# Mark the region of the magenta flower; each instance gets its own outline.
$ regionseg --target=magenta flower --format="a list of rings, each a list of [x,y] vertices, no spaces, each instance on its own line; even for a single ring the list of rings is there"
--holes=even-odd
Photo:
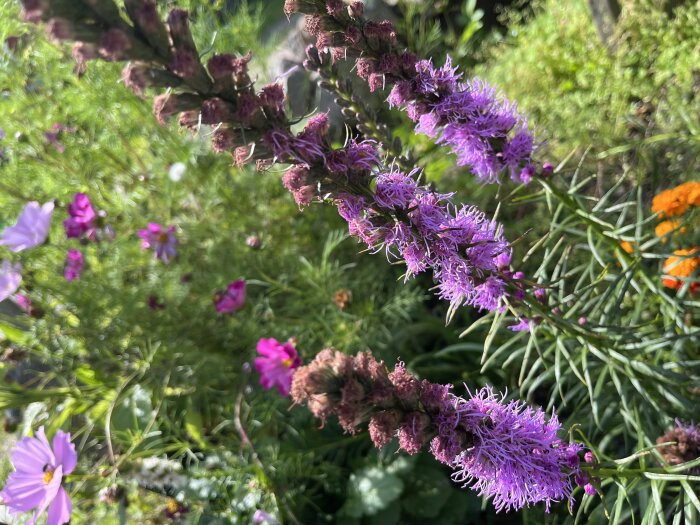
[[[214,304],[217,312],[224,313],[232,313],[238,311],[244,306],[246,297],[246,282],[243,280],[237,280],[230,283],[225,291],[219,291],[214,296]]]
[[[260,375],[260,384],[266,389],[272,389],[275,385],[282,396],[288,396],[290,391],[292,378],[295,370],[301,365],[301,361],[294,346],[291,342],[280,343],[273,338],[263,339],[258,340],[257,347],[257,351],[262,357],[255,358],[255,367]]]
[[[26,437],[19,441],[13,450],[11,460],[15,470],[10,474],[5,487],[0,493],[4,504],[14,513],[36,511],[34,515],[27,523],[31,525],[48,509],[47,525],[64,525],[69,523],[72,508],[70,498],[61,484],[64,476],[70,474],[77,464],[77,456],[74,445],[70,442],[70,435],[58,430],[50,447],[42,426],[38,430],[35,437]]]
[[[167,263],[177,255],[177,240],[175,236],[175,226],[170,226],[166,228],[157,223],[150,223],[146,229],[139,230],[138,234],[142,241],[142,249],[153,249],[156,257]]]
[[[83,255],[79,250],[69,249],[67,253],[64,269],[64,277],[69,282],[76,280],[81,274],[84,268],[84,259]]]
[[[19,217],[15,225],[5,229],[0,240],[0,245],[6,245],[12,252],[17,252],[37,246],[45,242],[48,236],[50,224],[54,207],[53,201],[46,203],[41,207],[38,202],[34,201],[28,203],[24,208]]]
[[[85,236],[91,240],[94,240],[97,215],[88,196],[84,193],[76,193],[73,201],[68,207],[68,212],[71,217],[63,222],[67,238],[79,238]]]
[[[21,271],[21,265],[17,263],[13,265],[9,260],[3,260],[2,264],[0,264],[0,301],[3,301],[16,292],[20,285],[22,278],[20,271]]]
[[[15,294],[13,298],[14,301],[17,305],[20,308],[29,315],[31,315],[33,310],[32,306],[32,302],[29,296],[24,294]]]

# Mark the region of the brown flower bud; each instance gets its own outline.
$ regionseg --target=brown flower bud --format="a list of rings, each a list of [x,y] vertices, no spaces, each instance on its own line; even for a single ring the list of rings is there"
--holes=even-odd
[[[161,124],[165,124],[168,118],[182,112],[197,109],[201,106],[201,99],[195,95],[186,94],[165,94],[155,97],[154,102],[154,113],[157,119]]]

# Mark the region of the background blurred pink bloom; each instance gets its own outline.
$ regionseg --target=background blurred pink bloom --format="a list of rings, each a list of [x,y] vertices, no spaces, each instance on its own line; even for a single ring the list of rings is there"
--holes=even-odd
[[[44,136],[47,141],[54,146],[54,147],[59,153],[63,153],[65,150],[65,146],[58,140],[62,132],[67,132],[72,133],[76,131],[76,128],[72,127],[69,127],[59,123],[57,123],[52,126],[51,131],[45,132]]]
[[[64,476],[71,473],[77,464],[77,456],[74,445],[70,442],[70,435],[58,430],[50,447],[42,426],[38,430],[35,437],[25,437],[17,443],[12,453],[11,461],[15,471],[11,473],[4,488],[0,493],[4,504],[14,513],[28,512],[34,510],[35,514],[27,523],[33,525],[40,516],[48,509],[47,525],[64,525],[69,523],[72,509],[70,498],[61,484]]]
[[[94,240],[97,215],[88,196],[84,193],[76,193],[72,202],[68,207],[69,218],[63,222],[67,238],[79,238],[84,235],[91,240]]]
[[[268,513],[262,510],[257,509],[253,516],[253,523],[257,525],[278,525],[278,520]]]
[[[15,294],[13,298],[14,302],[25,312],[30,316],[32,312],[32,304],[31,300],[28,295],[22,294]]]
[[[20,285],[22,278],[21,273],[21,266],[19,263],[13,264],[7,260],[3,260],[2,264],[0,264],[0,301],[3,301],[16,292]]]
[[[69,249],[67,253],[64,268],[64,277],[68,282],[72,282],[80,276],[84,268],[84,259],[83,255],[79,250],[73,249]]]
[[[37,201],[32,201],[25,206],[14,226],[9,227],[4,230],[0,244],[5,245],[13,252],[17,252],[37,246],[45,242],[48,236],[54,206],[54,202],[48,202],[41,207]]]
[[[157,258],[161,259],[166,264],[177,255],[177,240],[175,236],[175,226],[165,227],[157,223],[150,223],[146,229],[139,230],[138,234],[142,241],[142,247],[144,250],[149,249],[153,249]]]
[[[260,375],[260,384],[266,389],[270,389],[276,386],[279,392],[283,396],[288,396],[290,391],[292,378],[295,370],[301,365],[301,361],[294,346],[291,342],[280,343],[273,338],[266,339],[265,338],[258,340],[257,347],[257,352],[262,356],[255,359],[255,367]]]
[[[219,291],[214,296],[214,302],[216,310],[221,313],[232,313],[238,311],[244,306],[246,298],[246,282],[243,280],[237,280],[230,283],[225,291]]]

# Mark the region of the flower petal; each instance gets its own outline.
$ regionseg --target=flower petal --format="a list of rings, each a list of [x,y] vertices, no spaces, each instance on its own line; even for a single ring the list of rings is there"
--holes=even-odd
[[[23,473],[41,473],[46,465],[53,465],[55,460],[54,456],[49,446],[40,439],[33,437],[26,437],[18,442],[12,453],[11,461],[16,470]]]
[[[71,499],[63,487],[60,487],[58,493],[49,506],[48,509],[47,525],[64,525],[69,523],[72,509]]]
[[[27,512],[39,506],[45,498],[46,494],[46,485],[43,480],[44,474],[41,470],[36,473],[27,474],[29,473],[14,472],[10,474],[5,487],[0,494],[3,500],[3,504],[14,512]]]
[[[71,441],[70,434],[59,430],[54,437],[53,442],[53,451],[55,455],[56,465],[61,465],[63,468],[63,473],[66,475],[71,473],[74,469],[77,463],[77,455],[74,444]]]
[[[63,474],[61,465],[59,465],[54,472],[52,480],[46,487],[46,496],[34,515],[27,523],[27,525],[35,525],[36,521],[49,506],[56,497],[60,489],[62,489],[61,485]]]

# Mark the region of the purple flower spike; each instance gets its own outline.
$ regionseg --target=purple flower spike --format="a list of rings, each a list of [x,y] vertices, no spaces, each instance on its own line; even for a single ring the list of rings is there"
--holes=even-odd
[[[35,511],[34,516],[27,522],[33,524],[48,508],[47,525],[65,525],[69,523],[72,509],[70,498],[62,485],[63,477],[71,473],[77,464],[77,456],[74,445],[70,442],[70,435],[59,430],[56,434],[51,447],[41,426],[34,437],[26,437],[19,441],[13,450],[11,458],[15,471],[11,473],[4,488],[0,494],[4,505],[17,513]]]
[[[454,396],[450,400],[459,423],[472,437],[472,444],[448,462],[456,471],[452,476],[453,480],[477,491],[481,495],[492,499],[497,511],[518,510],[539,502],[545,502],[545,510],[549,511],[551,503],[564,500],[573,501],[573,487],[572,478],[579,474],[578,452],[582,449],[582,445],[566,443],[556,436],[561,426],[555,414],[547,419],[542,409],[534,409],[519,401],[504,402],[488,386],[478,391],[467,400]],[[446,434],[450,434],[449,429],[442,429]],[[440,436],[449,440],[450,435]]]
[[[246,282],[243,280],[237,280],[229,284],[226,290],[217,292],[214,297],[214,304],[217,312],[224,313],[233,313],[243,308],[246,298]]]
[[[47,239],[54,207],[53,201],[40,206],[38,202],[33,201],[28,203],[24,208],[19,217],[15,225],[5,229],[0,240],[0,245],[4,245],[14,252],[19,252],[43,244]]]
[[[295,369],[301,365],[301,360],[298,356],[297,351],[292,342],[280,343],[273,338],[258,340],[257,351],[260,356],[255,359],[255,367],[260,375],[260,384],[266,389],[277,387],[279,393],[283,396],[288,396],[290,391],[292,379]]]
[[[156,257],[160,259],[167,264],[177,255],[177,239],[175,235],[175,226],[165,227],[157,223],[150,223],[146,229],[139,230],[138,234],[142,241],[142,250],[153,249]]]

